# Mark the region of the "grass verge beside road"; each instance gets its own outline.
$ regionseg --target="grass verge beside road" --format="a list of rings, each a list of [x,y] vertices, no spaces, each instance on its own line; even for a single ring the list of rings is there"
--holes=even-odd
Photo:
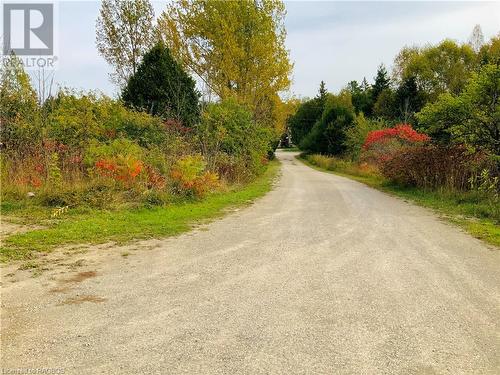
[[[275,160],[270,163],[265,173],[249,184],[235,188],[227,192],[216,193],[198,201],[175,204],[163,207],[114,210],[110,211],[92,210],[64,218],[46,228],[33,230],[24,233],[14,234],[5,239],[0,250],[0,259],[4,262],[16,259],[30,259],[38,253],[47,252],[62,245],[87,243],[92,244],[103,243],[111,241],[122,242],[138,239],[172,236],[187,231],[200,222],[222,216],[226,209],[245,205],[262,196],[270,190],[279,169],[279,162]]]
[[[331,168],[322,167],[314,164],[303,156],[297,158],[307,165],[315,169],[349,178],[365,184],[369,186],[415,203],[419,205],[433,209],[449,221],[459,226],[475,237],[493,245],[500,247],[500,223],[493,212],[495,208],[486,200],[473,193],[460,193],[441,191],[430,191],[409,187],[404,187],[393,184],[382,176],[369,169],[363,169],[356,164],[340,160]]]

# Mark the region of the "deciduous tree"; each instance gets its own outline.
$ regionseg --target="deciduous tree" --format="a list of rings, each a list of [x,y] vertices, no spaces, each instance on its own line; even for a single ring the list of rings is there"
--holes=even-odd
[[[454,94],[458,94],[462,91],[471,75],[477,66],[477,59],[475,54],[471,47],[467,44],[459,45],[455,42],[450,40],[446,40],[435,46],[430,46],[422,48],[403,48],[398,55],[395,60],[394,76],[397,83],[401,83],[405,79],[409,77],[414,77],[418,86],[426,93],[427,98],[431,101],[436,100],[439,95],[446,92]]]
[[[269,109],[276,95],[289,87],[292,65],[289,60],[289,53],[285,46],[286,31],[284,24],[285,9],[283,2],[278,0],[230,1],[176,0],[169,4],[166,11],[160,16],[158,28],[160,35],[178,59],[205,82],[217,96],[223,99],[232,96],[236,97],[240,102],[247,103],[253,111],[257,121],[269,122]]]
[[[36,116],[38,111],[37,98],[35,91],[31,85],[30,77],[24,70],[22,63],[18,57],[12,52],[3,62],[0,68],[0,131],[1,141],[5,147],[10,148],[18,147],[24,142],[29,143],[34,141],[36,135],[40,133],[40,129],[37,128]]]
[[[484,43],[484,38],[481,27],[478,23],[473,29],[473,30],[469,38],[468,44],[469,44],[474,51],[474,52],[478,53],[483,45]]]
[[[136,72],[139,63],[143,55],[154,44],[154,29],[153,24],[154,14],[152,6],[149,0],[102,0],[100,13],[96,22],[96,43],[98,51],[113,68],[115,70],[111,75],[112,81],[120,86],[124,86],[130,76]]]
[[[474,74],[461,95],[455,96],[448,93],[443,95],[434,103],[427,105],[418,115],[420,126],[434,138],[446,142],[464,143],[471,148],[487,150],[500,156],[500,66],[491,64],[483,67],[479,74]]]

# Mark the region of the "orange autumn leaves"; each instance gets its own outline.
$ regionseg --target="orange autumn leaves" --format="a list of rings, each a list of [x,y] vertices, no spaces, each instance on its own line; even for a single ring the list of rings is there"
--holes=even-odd
[[[171,172],[171,177],[173,180],[177,192],[187,195],[193,195],[199,197],[204,196],[207,192],[217,188],[221,185],[217,174],[209,171],[205,171],[206,163],[201,155],[189,155],[178,160]]]
[[[176,193],[190,196],[201,197],[220,186],[220,182],[217,174],[205,169],[206,165],[201,155],[190,155],[182,158],[177,161],[170,172],[172,187]],[[122,158],[112,160],[108,159],[101,159],[95,162],[95,169],[100,176],[109,178],[129,186],[142,176],[144,176],[148,186],[154,188],[164,188],[167,182],[165,177],[149,166],[145,165],[142,161],[131,158]]]

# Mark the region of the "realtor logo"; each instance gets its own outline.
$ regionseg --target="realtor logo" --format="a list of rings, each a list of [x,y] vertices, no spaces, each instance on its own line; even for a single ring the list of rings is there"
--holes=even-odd
[[[13,52],[19,56],[42,56],[53,55],[54,51],[54,9],[53,4],[47,3],[3,3],[3,55],[6,56]]]

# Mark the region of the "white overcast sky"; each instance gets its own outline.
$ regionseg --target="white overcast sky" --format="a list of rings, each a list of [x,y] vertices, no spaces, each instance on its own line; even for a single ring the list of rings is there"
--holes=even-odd
[[[466,42],[475,24],[480,24],[486,39],[500,32],[500,2],[329,2],[295,1],[286,3],[287,11],[286,25],[288,34],[287,43],[294,66],[291,94],[298,96],[314,96],[321,80],[325,81],[329,91],[337,91],[352,79],[360,80],[365,76],[371,81],[379,64],[383,63],[390,69],[395,55],[404,45],[423,45],[427,43],[436,43],[446,38]],[[95,23],[100,5],[98,1],[68,2],[58,2],[59,24],[58,32],[59,56],[59,67],[56,73],[56,80],[60,85],[87,90],[99,90],[110,95],[116,95],[116,88],[109,82],[108,75],[110,69],[104,60],[97,53],[95,46]],[[160,14],[166,2],[153,2],[156,14]]]

